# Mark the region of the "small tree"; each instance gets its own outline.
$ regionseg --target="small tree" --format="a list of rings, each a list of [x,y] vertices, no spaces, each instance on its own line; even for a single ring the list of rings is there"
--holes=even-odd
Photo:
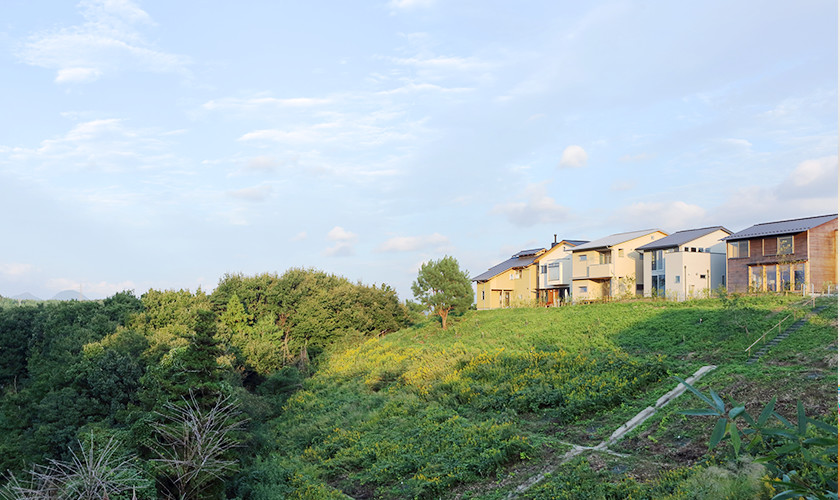
[[[191,392],[181,405],[169,404],[158,415],[163,421],[153,424],[155,432],[150,446],[159,457],[154,459],[160,466],[159,486],[164,497],[169,500],[188,500],[221,497],[225,479],[237,470],[238,464],[230,452],[240,444],[237,435],[244,427],[246,421],[241,415],[238,404],[228,396],[218,395],[214,405],[208,408],[200,403]]]
[[[454,257],[446,256],[439,260],[426,262],[422,264],[412,288],[415,298],[441,318],[443,330],[447,329],[447,318],[450,312],[465,312],[473,302],[472,283],[466,271],[461,271],[457,261]]]

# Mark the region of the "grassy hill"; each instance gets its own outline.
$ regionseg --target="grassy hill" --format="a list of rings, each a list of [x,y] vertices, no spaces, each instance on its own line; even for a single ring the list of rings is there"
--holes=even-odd
[[[561,458],[573,445],[592,446],[609,436],[615,429],[676,385],[671,375],[686,377],[705,364],[719,366],[697,385],[715,388],[722,396],[746,403],[748,411],[758,411],[775,394],[779,413],[793,418],[797,400],[803,400],[807,414],[833,419],[837,358],[837,301],[827,301],[828,307],[757,363],[747,366],[745,348],[758,336],[785,318],[782,328],[809,313],[798,297],[767,296],[712,299],[682,303],[644,301],[555,308],[528,308],[467,313],[445,332],[433,320],[354,346],[335,346],[301,390],[285,401],[279,417],[270,422],[264,457],[250,469],[254,487],[246,494],[253,498],[345,498],[502,498],[540,472],[554,472],[519,496],[526,498],[695,498],[702,484],[733,482],[746,499],[758,496],[764,469],[754,464],[730,465],[724,447],[706,453],[714,418],[679,416],[677,409],[702,406],[688,394],[664,408],[612,449],[614,453],[593,451],[563,465]],[[805,470],[817,480],[827,471]],[[709,482],[710,473],[721,477]]]

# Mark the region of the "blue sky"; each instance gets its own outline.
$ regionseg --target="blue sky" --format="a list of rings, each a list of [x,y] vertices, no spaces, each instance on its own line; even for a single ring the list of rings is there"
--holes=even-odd
[[[398,0],[373,2],[183,1],[84,0],[78,3],[5,0],[0,28],[0,202],[4,217],[0,264],[0,296],[29,292],[45,298],[70,287],[97,299],[124,289],[213,289],[225,272],[282,272],[291,267],[314,267],[369,284],[388,283],[406,299],[420,263],[449,254],[474,276],[522,248],[547,246],[554,238],[595,239],[617,232],[659,227],[667,232],[719,224],[737,232],[754,223],[837,212],[838,12],[834,1],[587,2]]]

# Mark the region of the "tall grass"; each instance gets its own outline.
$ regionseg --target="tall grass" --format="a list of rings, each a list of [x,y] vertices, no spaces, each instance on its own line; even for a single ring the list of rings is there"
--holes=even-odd
[[[741,363],[752,333],[771,325],[795,299],[780,297],[749,298],[732,301],[710,299],[681,303],[643,301],[554,308],[532,308],[468,312],[444,332],[434,320],[352,346],[333,349],[300,391],[288,400],[280,417],[273,422],[275,450],[273,459],[261,462],[258,476],[291,478],[282,486],[290,491],[340,489],[362,497],[403,498],[438,496],[458,484],[485,480],[536,452],[522,425],[522,418],[538,414],[562,425],[608,413],[647,395],[653,386],[659,390],[671,371],[684,375],[701,363]],[[290,467],[307,471],[286,475]]]

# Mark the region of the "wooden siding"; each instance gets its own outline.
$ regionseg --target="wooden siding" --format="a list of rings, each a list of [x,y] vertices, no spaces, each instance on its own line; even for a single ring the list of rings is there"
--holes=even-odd
[[[815,291],[825,290],[827,284],[837,285],[838,281],[837,272],[837,240],[838,220],[835,219],[810,230],[810,281],[814,286]]]
[[[749,290],[749,266],[784,263],[807,262],[806,269],[810,270],[809,275],[806,279],[818,291],[824,288],[827,283],[837,284],[837,218],[822,225],[794,235],[794,254],[776,255],[778,236],[749,239],[749,257],[727,258],[727,290],[731,292],[745,292]]]

